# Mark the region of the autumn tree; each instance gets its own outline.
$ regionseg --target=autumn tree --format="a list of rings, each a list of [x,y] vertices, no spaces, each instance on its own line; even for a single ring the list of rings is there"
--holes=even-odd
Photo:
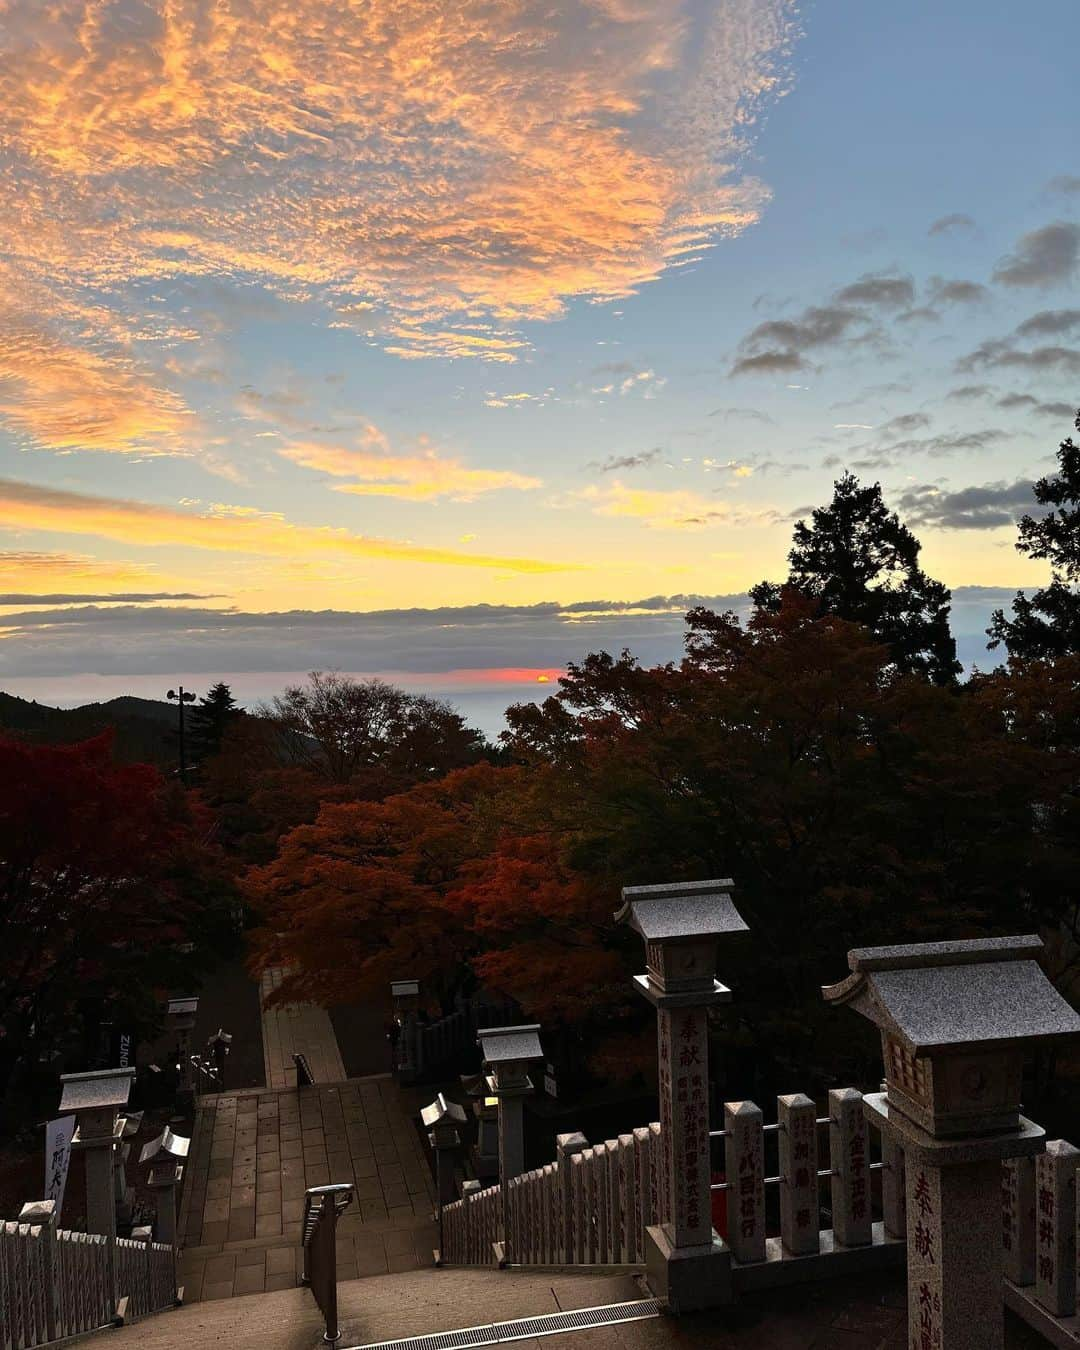
[[[993,614],[988,633],[991,649],[1004,644],[1012,656],[1024,658],[1054,658],[1080,652],[1080,515],[1080,448],[1070,436],[1060,444],[1057,456],[1059,473],[1039,479],[1033,489],[1036,502],[1046,510],[1038,517],[1025,514],[1019,524],[1018,552],[1030,558],[1048,561],[1051,567],[1051,582],[1029,598],[1022,590],[1015,596],[1011,619],[1000,609]],[[1080,411],[1074,424],[1080,433]]]
[[[412,695],[379,679],[358,680],[342,674],[315,671],[304,685],[290,686],[264,710],[277,729],[290,759],[340,785],[367,780],[368,795],[379,796],[477,761],[485,748],[481,734],[466,727],[464,720],[448,704],[426,696]]]
[[[285,964],[290,970],[279,992],[281,999],[311,998],[324,1003],[383,997],[388,984],[405,971],[448,996],[456,983],[458,964],[473,947],[467,929],[445,905],[446,894],[460,882],[465,865],[487,846],[481,801],[495,790],[499,770],[483,763],[381,801],[358,800],[323,803],[314,824],[296,827],[282,838],[276,858],[269,865],[249,870],[244,886],[245,896],[262,923],[253,936],[253,959],[257,968]]]
[[[196,964],[219,939],[229,906],[228,881],[215,869],[213,854],[199,842],[199,828],[175,808],[156,768],[113,762],[109,735],[75,745],[33,745],[0,739],[0,1072],[6,1109],[28,1089],[34,1066],[66,1046],[79,1062],[79,1009],[110,1000],[126,1004],[133,1017],[156,1018],[154,989],[192,980]],[[198,948],[193,958],[182,949],[192,940]]]
[[[813,511],[810,524],[800,520],[795,526],[786,585],[817,601],[820,612],[863,625],[879,641],[886,645],[899,672],[921,674],[936,684],[951,684],[960,670],[949,625],[951,591],[925,574],[919,563],[921,545],[908,528],[885,506],[879,482],[865,487],[849,472],[835,482],[832,502]],[[757,610],[778,610],[781,603],[781,586],[764,580],[749,592]]]

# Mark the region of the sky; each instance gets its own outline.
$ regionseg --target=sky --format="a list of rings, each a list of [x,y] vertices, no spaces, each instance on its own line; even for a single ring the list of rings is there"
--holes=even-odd
[[[0,0],[0,686],[64,703],[228,678],[243,698],[263,697],[312,667],[380,674],[487,709],[535,693],[589,648],[630,646],[647,661],[677,657],[688,597],[733,604],[754,581],[782,577],[793,522],[826,499],[844,469],[876,481],[923,541],[925,568],[954,588],[962,656],[989,665],[980,634],[990,610],[1047,573],[1015,552],[1015,526],[1080,404],[1080,138],[1067,54],[1080,46],[1076,0],[915,0],[901,7],[840,0],[113,0]]]

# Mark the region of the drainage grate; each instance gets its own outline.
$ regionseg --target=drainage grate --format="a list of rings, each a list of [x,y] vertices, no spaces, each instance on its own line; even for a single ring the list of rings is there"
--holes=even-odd
[[[350,1350],[466,1350],[470,1347],[488,1346],[503,1342],[563,1333],[659,1316],[660,1305],[657,1299],[646,1299],[584,1309],[580,1309],[410,1338],[373,1343],[355,1347]]]

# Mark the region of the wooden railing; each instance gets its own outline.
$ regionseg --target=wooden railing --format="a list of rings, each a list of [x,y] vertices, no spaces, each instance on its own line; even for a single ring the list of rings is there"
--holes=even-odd
[[[824,1274],[837,1256],[836,1271],[903,1260],[904,1216],[903,1160],[885,1144],[882,1158],[872,1159],[870,1134],[859,1091],[844,1088],[830,1093],[828,1115],[819,1117],[813,1100],[798,1094],[778,1099],[778,1121],[767,1126],[753,1102],[730,1103],[725,1106],[725,1127],[711,1132],[712,1139],[722,1142],[726,1177],[711,1187],[727,1200],[727,1233],[737,1286],[761,1287],[793,1278],[778,1267],[787,1260],[817,1255],[822,1261],[804,1264],[805,1276]],[[505,1263],[516,1265],[633,1265],[645,1263],[645,1229],[668,1220],[662,1128],[656,1122],[590,1147],[582,1135],[560,1136],[558,1161],[510,1180],[504,1206],[499,1186],[480,1191],[444,1207],[444,1260],[448,1264],[496,1264],[495,1243],[501,1243]],[[780,1188],[779,1234],[767,1234],[766,1190]],[[880,1171],[882,1220],[872,1221],[871,1177]],[[830,1223],[822,1224],[821,1186],[826,1180]],[[765,1144],[776,1138],[775,1165]]]
[[[0,1350],[21,1350],[135,1319],[175,1306],[177,1296],[173,1247],[149,1241],[148,1229],[142,1239],[111,1239],[103,1235],[56,1230],[53,1202],[41,1202],[25,1206],[19,1220],[0,1222]]]

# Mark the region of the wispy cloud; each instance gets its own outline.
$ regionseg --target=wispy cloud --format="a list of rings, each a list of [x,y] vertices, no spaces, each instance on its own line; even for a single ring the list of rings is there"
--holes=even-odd
[[[175,546],[269,557],[308,557],[385,558],[408,562],[493,569],[526,573],[543,573],[577,570],[574,563],[458,552],[356,534],[343,528],[297,525],[279,515],[232,504],[216,504],[200,512],[130,500],[88,495],[10,480],[0,480],[0,526],[84,535],[150,547]]]
[[[654,490],[634,488],[617,480],[609,485],[591,485],[577,494],[597,515],[636,520],[653,530],[696,530],[723,520],[732,521],[735,515],[733,508],[721,500],[690,490]]]
[[[965,231],[975,230],[975,221],[971,216],[965,213],[956,212],[938,218],[928,227],[928,235],[932,236],[946,234],[954,230]]]
[[[425,438],[421,437],[414,452],[405,454],[395,451],[385,434],[371,423],[361,429],[355,445],[343,445],[309,441],[297,442],[279,449],[278,454],[298,465],[340,479],[351,480],[335,484],[334,491],[351,494],[392,497],[414,501],[432,501],[443,499],[465,502],[494,491],[509,489],[528,490],[541,486],[541,479],[511,471],[471,468],[456,457],[442,454]]]

